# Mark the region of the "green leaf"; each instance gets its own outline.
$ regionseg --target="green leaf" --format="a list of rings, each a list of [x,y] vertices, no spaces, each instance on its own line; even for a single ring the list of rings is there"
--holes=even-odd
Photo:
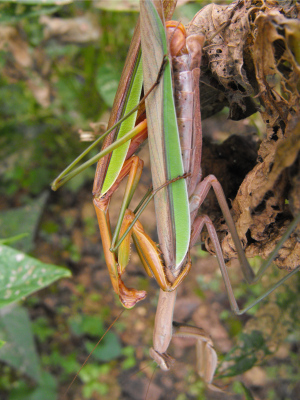
[[[44,263],[21,252],[7,246],[1,245],[0,248],[0,261],[1,265],[0,280],[0,308],[19,300],[28,295],[47,286],[61,278],[71,276],[71,272],[65,268],[60,267],[53,265]]]
[[[10,244],[20,240],[28,236],[28,234],[27,233],[23,233],[21,234],[9,237],[4,239],[0,239],[0,246],[1,244],[6,245],[10,245]]]
[[[82,335],[87,334],[91,336],[98,336],[96,337],[102,336],[105,331],[101,319],[97,316],[80,315],[76,315],[76,316],[70,318],[69,320],[69,324],[73,333],[78,336]]]
[[[44,343],[52,337],[53,337],[56,331],[56,329],[49,326],[49,320],[45,317],[39,317],[32,322],[32,330],[34,334],[39,340],[42,343]]]
[[[102,341],[94,351],[92,356],[101,361],[109,361],[113,360],[117,358],[121,355],[122,347],[121,349],[120,341],[118,336],[112,332],[109,332],[105,337],[103,340],[103,344]],[[85,346],[88,352],[90,353],[93,349],[95,345],[96,344],[89,341],[85,341]]]
[[[33,244],[34,238],[38,224],[49,194],[49,192],[44,192],[36,199],[32,201],[27,205],[23,207],[13,209],[0,212],[0,237],[4,238],[23,234],[27,232],[27,235],[15,243],[13,247],[25,252],[29,252],[34,248]]]
[[[257,360],[256,356],[254,354],[252,355],[248,355],[244,357],[241,357],[236,360],[232,366],[227,369],[225,374],[222,374],[222,378],[227,377],[231,377],[242,374],[252,368],[255,364]]]
[[[263,336],[262,332],[255,330],[250,333],[252,334],[242,333],[240,337],[240,338],[243,342],[243,348],[245,348],[245,350],[252,351],[253,348],[258,349],[262,349],[265,345],[265,340]]]
[[[109,391],[109,385],[105,383],[101,382],[97,382],[93,381],[94,382],[90,382],[84,385],[83,390],[83,397],[86,399],[91,399],[94,393],[98,393],[103,396],[107,395],[107,394]]]
[[[245,383],[239,382],[243,391],[245,395],[245,399],[248,400],[254,400],[254,398],[251,392],[244,384]]]
[[[40,379],[40,384],[36,389],[32,389],[27,386],[25,382],[20,382],[19,386],[11,391],[9,398],[9,400],[57,400],[56,382],[52,375],[47,372],[42,372],[41,381]]]
[[[37,383],[40,379],[41,372],[38,357],[35,346],[30,320],[26,309],[21,307],[7,307],[1,310],[0,327],[0,335],[7,342],[0,350],[0,359],[11,366],[32,379]]]
[[[90,383],[94,381],[99,381],[99,376],[104,376],[111,372],[111,367],[107,364],[100,365],[91,363],[86,365],[85,366],[79,373],[79,376],[82,381],[86,384],[86,383]]]
[[[133,346],[127,346],[123,348],[122,349],[121,351],[122,355],[126,357],[124,361],[122,363],[122,369],[124,370],[129,369],[135,366],[136,364],[135,350]]]
[[[230,377],[234,376],[239,375],[252,368],[256,363],[258,358],[257,357],[258,352],[262,352],[266,355],[272,354],[271,353],[267,346],[264,338],[262,332],[255,330],[248,334],[242,332],[239,336],[239,340],[237,345],[229,352],[228,352],[223,361],[227,364],[229,363],[229,367],[227,367],[225,371],[221,373],[222,378],[225,377]]]
[[[64,380],[69,379],[70,374],[74,375],[78,372],[81,366],[76,360],[77,354],[73,353],[66,355],[67,354],[62,355],[58,349],[53,349],[49,355],[42,355],[42,361],[43,365],[58,368],[61,372],[61,381]]]
[[[94,398],[96,392],[103,396],[109,392],[109,385],[106,383],[100,381],[105,379],[103,378],[110,373],[110,367],[106,364],[100,366],[93,364],[88,364],[80,371],[79,375],[80,379],[84,382],[83,392],[83,398],[88,399]]]

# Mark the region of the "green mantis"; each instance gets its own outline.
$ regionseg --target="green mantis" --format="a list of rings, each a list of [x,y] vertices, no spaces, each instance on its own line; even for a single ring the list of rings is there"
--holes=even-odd
[[[246,280],[250,283],[262,275],[283,243],[299,221],[299,215],[279,243],[267,264],[263,266],[256,277],[246,259],[232,220],[222,188],[215,177],[211,175],[202,180],[201,171],[201,121],[198,84],[200,73],[201,52],[205,39],[204,35],[192,35],[187,37],[182,45],[177,46],[178,24],[169,26],[169,43],[166,35],[163,14],[169,17],[175,7],[174,2],[164,2],[164,9],[159,1],[155,2],[156,9],[149,0],[141,2],[141,24],[143,72],[139,50],[140,41],[136,32],[123,78],[124,94],[119,90],[110,123],[112,130],[104,143],[103,150],[97,158],[103,157],[98,164],[93,191],[94,200],[106,261],[114,290],[125,307],[130,308],[147,295],[144,291],[127,288],[121,279],[129,259],[130,235],[132,237],[147,275],[155,277],[161,289],[155,323],[153,346],[149,355],[166,371],[172,366],[173,360],[166,352],[172,336],[191,336],[197,339],[198,373],[211,388],[217,361],[217,357],[210,338],[199,328],[173,323],[173,311],[176,298],[176,288],[183,280],[191,267],[189,250],[195,243],[205,224],[215,248],[233,312],[240,314],[246,311],[239,309],[232,290],[216,232],[208,216],[198,216],[198,210],[212,186],[215,192],[234,241]],[[160,250],[144,231],[135,214],[128,210],[129,205],[140,178],[143,164],[134,154],[146,134],[148,128],[153,186],[159,237]],[[108,208],[111,197],[121,181],[128,176],[128,181],[114,237],[111,233]],[[187,108],[187,116],[177,100],[175,108],[172,84],[171,61],[173,61],[174,80],[179,82],[181,97],[192,98]],[[137,116],[142,119],[143,111],[137,109],[143,78],[146,96],[147,123],[143,120],[135,126]],[[133,108],[134,112],[122,124],[115,140],[115,122]],[[268,294],[298,270],[298,267],[267,292]],[[181,76],[189,76],[187,89],[181,81]],[[178,125],[188,127],[180,136]],[[124,236],[123,242],[115,248],[116,241]],[[169,45],[174,52],[171,57],[168,52]],[[130,138],[132,143],[119,144]],[[113,148],[117,148],[110,159],[109,155]],[[189,65],[187,71],[183,67],[184,63]],[[178,179],[183,175],[187,179]]]

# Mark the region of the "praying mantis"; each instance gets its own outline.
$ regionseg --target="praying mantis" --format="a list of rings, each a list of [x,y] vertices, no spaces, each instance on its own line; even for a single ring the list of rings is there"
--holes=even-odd
[[[255,276],[243,252],[222,188],[214,176],[210,175],[202,180],[200,164],[202,139],[198,82],[200,75],[201,52],[205,39],[204,35],[192,35],[185,39],[184,29],[175,24],[168,25],[170,44],[165,33],[163,14],[168,20],[177,3],[164,1],[164,9],[159,1],[154,2],[157,8],[149,0],[141,2],[141,34],[143,70],[139,53],[139,27],[136,31],[122,78],[125,93],[118,92],[110,123],[110,127],[138,104],[143,80],[146,99],[147,122],[143,121],[135,128],[137,109],[121,126],[118,137],[133,138],[131,142],[117,149],[111,157],[107,156],[113,147],[119,146],[119,142],[113,143],[115,128],[105,142],[101,156],[106,155],[98,163],[94,186],[94,202],[100,229],[105,256],[114,290],[126,308],[131,308],[147,294],[143,291],[127,288],[121,278],[129,259],[129,246],[131,233],[144,267],[149,276],[154,275],[161,288],[155,322],[153,347],[150,351],[151,356],[163,370],[168,370],[175,362],[166,352],[172,336],[193,337],[197,339],[198,372],[210,388],[217,390],[212,383],[217,363],[217,356],[210,337],[201,329],[173,322],[173,311],[176,298],[176,289],[186,276],[191,266],[189,250],[195,243],[205,224],[212,240],[224,280],[232,310],[239,315],[246,311],[298,271],[299,267],[287,275],[265,294],[244,310],[239,309],[232,290],[216,232],[208,216],[198,216],[198,211],[210,188],[214,189],[237,250],[243,273],[247,282],[251,283],[259,279],[275,257],[278,250],[300,220],[300,215],[292,223],[268,260]],[[142,169],[142,162],[134,154],[146,136],[148,130],[154,198],[158,228],[160,251],[144,231],[135,214],[128,210],[130,201],[138,184]],[[179,136],[175,111],[183,112],[178,102],[174,105],[169,48],[173,58],[174,81],[180,81],[180,74],[189,76],[188,89],[180,90],[180,97],[192,98],[187,108],[190,117],[180,115],[179,124],[190,127]],[[127,175],[128,180],[119,219],[113,238],[111,234],[108,210],[110,199],[119,184]],[[177,36],[187,41],[177,49]],[[188,71],[182,69],[182,64],[188,64]],[[115,241],[126,236],[120,245]]]

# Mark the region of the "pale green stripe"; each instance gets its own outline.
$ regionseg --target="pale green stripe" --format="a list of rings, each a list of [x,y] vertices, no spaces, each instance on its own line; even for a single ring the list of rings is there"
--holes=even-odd
[[[114,183],[118,176],[121,170],[123,165],[131,142],[129,141],[113,151],[110,162],[105,179],[103,185],[101,193],[102,195],[106,193],[111,187]],[[140,57],[133,84],[131,88],[130,93],[125,110],[123,114],[124,116],[126,114],[137,105],[140,99],[141,92],[143,80],[142,65],[142,61]],[[117,139],[123,138],[122,137],[134,128],[136,119],[137,111],[136,111],[122,123],[118,133]]]
[[[163,79],[163,109],[164,131],[164,135],[166,154],[167,170],[168,180],[184,174],[183,166],[178,128],[173,93],[171,70],[169,61],[165,68]],[[190,239],[190,220],[189,205],[187,189],[185,180],[180,180],[170,185],[170,205],[173,209],[176,243],[176,265],[181,264],[188,250]],[[166,34],[165,29],[154,7],[151,3],[162,41],[164,54],[168,53]]]
[[[181,151],[177,121],[173,96],[173,92],[170,66],[168,65],[165,72],[164,77],[164,125],[165,143],[168,174],[168,178],[171,179],[184,174]],[[176,265],[179,265],[183,260],[188,250],[190,239],[190,218],[188,197],[186,184],[186,180],[179,180],[171,185],[170,190],[172,197],[174,215],[176,238]]]

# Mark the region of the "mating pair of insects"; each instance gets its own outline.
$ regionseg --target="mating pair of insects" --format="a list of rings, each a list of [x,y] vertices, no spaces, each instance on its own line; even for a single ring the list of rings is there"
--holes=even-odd
[[[213,188],[235,245],[245,279],[249,283],[256,282],[275,258],[278,251],[300,220],[300,214],[291,224],[266,263],[255,275],[245,256],[221,186],[214,176],[210,175],[202,179],[201,168],[202,137],[199,86],[201,57],[205,39],[203,34],[187,35],[183,26],[176,22],[163,23],[172,16],[177,1],[159,1],[143,0],[140,6],[140,19],[142,23],[137,26],[116,97],[107,135],[101,153],[72,172],[73,166],[80,160],[98,143],[99,139],[71,164],[53,183],[53,188],[56,189],[88,165],[98,161],[94,187],[94,204],[98,220],[106,262],[114,290],[126,308],[130,308],[146,297],[146,292],[126,287],[121,278],[129,261],[130,242],[132,238],[143,266],[150,277],[154,276],[160,288],[153,338],[153,346],[150,350],[150,355],[163,370],[168,370],[175,361],[166,353],[172,336],[196,338],[198,363],[197,368],[199,374],[211,389],[219,390],[212,384],[217,362],[217,355],[210,338],[202,329],[173,322],[173,313],[176,297],[176,289],[182,282],[191,268],[190,249],[196,242],[202,230],[206,226],[215,250],[233,312],[239,315],[251,308],[297,271],[300,267],[288,274],[246,309],[240,310],[235,299],[215,228],[207,215],[198,215],[198,211],[209,190]],[[135,154],[148,135],[153,187],[134,212],[129,210],[129,205],[139,181],[144,163]],[[139,215],[154,196],[160,250],[145,232],[138,219]],[[114,235],[112,236],[108,210],[111,197],[124,177],[128,177],[124,198]],[[142,85],[145,95],[140,103]]]

